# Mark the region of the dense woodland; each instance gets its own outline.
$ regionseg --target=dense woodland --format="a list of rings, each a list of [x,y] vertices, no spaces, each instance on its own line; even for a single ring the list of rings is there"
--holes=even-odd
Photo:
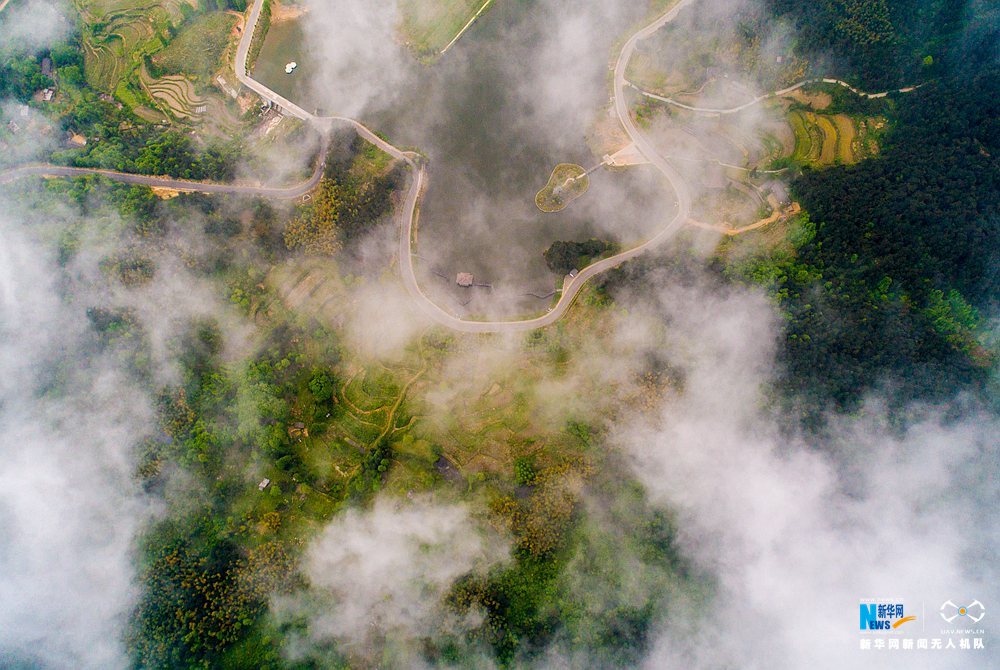
[[[354,132],[342,135],[329,152],[324,175],[311,201],[286,225],[284,235],[285,243],[290,250],[300,250],[309,255],[329,256],[361,239],[389,214],[392,205],[391,194],[401,185],[404,175],[402,165],[390,163],[388,156],[377,151]]]
[[[582,242],[574,242],[556,241],[543,253],[547,266],[554,272],[560,274],[566,274],[573,270],[579,270],[587,266],[604,254],[615,249],[615,245],[606,241],[593,238]]]
[[[832,66],[837,75],[858,84],[881,90],[913,83],[959,64],[955,59],[965,57],[955,51],[956,45],[960,45],[971,22],[996,23],[995,8],[986,3],[963,0],[820,0],[809,2],[798,0],[767,0],[766,4],[775,15],[790,20],[799,31],[799,49],[802,54]]]
[[[1000,284],[1000,28],[995,20],[974,22],[963,33],[963,40],[944,50],[937,76],[916,92],[890,99],[891,128],[880,156],[854,165],[804,171],[791,185],[805,211],[792,225],[785,244],[745,257],[733,240],[723,244],[717,265],[721,281],[737,281],[767,288],[784,316],[783,345],[779,350],[777,387],[785,406],[798,413],[806,428],[820,428],[831,411],[853,411],[871,390],[886,390],[894,408],[903,408],[914,399],[945,400],[966,392],[987,400],[995,395],[996,346],[988,330],[997,313]],[[667,272],[672,281],[689,281],[699,271],[676,259],[636,262],[600,280],[612,297],[651,272]],[[796,3],[802,12],[827,12],[846,3]],[[859,51],[856,57],[870,63],[874,57]]]
[[[439,450],[432,442],[428,459],[415,462],[406,455],[413,436],[374,437],[369,445],[334,445],[341,426],[355,421],[346,404],[347,366],[337,332],[311,318],[286,311],[265,278],[271,265],[298,252],[285,249],[281,214],[262,201],[187,195],[162,203],[96,180],[51,183],[32,196],[42,201],[74,193],[94,217],[120,215],[128,224],[122,232],[124,252],[112,253],[102,264],[110,282],[135,288],[155,279],[157,251],[178,221],[202,221],[210,246],[188,261],[193,270],[226,290],[234,307],[254,322],[262,339],[238,359],[223,357],[223,334],[216,319],[195,319],[169,345],[181,367],[178,381],[156,389],[157,422],[138,444],[136,478],[150,495],[166,495],[169,513],[145,531],[140,541],[139,570],[144,588],[127,627],[126,641],[135,668],[273,668],[354,667],[332,647],[323,660],[288,661],[285,645],[301,624],[272,617],[269,598],[299,594],[308,583],[297,567],[311,533],[347,507],[367,505],[406,466],[418,477],[393,494],[412,488],[485,502],[488,523],[513,539],[513,558],[485,573],[463,577],[447,592],[444,606],[455,615],[483,612],[483,621],[463,635],[430,636],[420,641],[422,658],[430,665],[450,666],[484,654],[506,667],[519,667],[554,647],[588,654],[606,667],[632,667],[638,661],[671,593],[687,582],[700,587],[674,549],[674,525],[668,514],[649,506],[642,488],[629,483],[624,469],[591,426],[573,421],[558,435],[535,434],[531,440],[552,445],[537,456],[517,458],[508,474],[466,479],[438,468]],[[87,308],[96,348],[113,353],[139,378],[151,383],[148,337],[136,313],[111,304],[95,304]],[[328,177],[331,189],[350,182],[362,155],[334,157]],[[611,581],[627,585],[640,578],[646,586],[640,597],[628,590],[612,593],[596,612],[591,595]],[[552,334],[539,333],[529,341],[541,357],[560,355]],[[400,379],[385,371],[370,383],[390,395],[399,393]],[[352,466],[344,478],[331,467],[329,452],[341,449]],[[62,263],[71,265],[79,247],[70,231],[63,238]],[[434,336],[425,346],[442,356],[449,350],[448,338]],[[167,495],[167,489],[182,471],[187,494]],[[605,510],[595,518],[585,511],[584,498]],[[401,404],[399,425],[408,425],[409,402]],[[136,203],[124,211],[119,202],[128,199]]]
[[[870,386],[888,380],[899,386],[899,399],[948,396],[961,389],[986,385],[996,358],[980,342],[982,315],[996,315],[1000,272],[1000,72],[996,62],[990,63],[972,42],[966,64],[898,102],[898,113],[882,157],[855,165],[804,173],[792,186],[811,218],[815,232],[799,249],[797,259],[790,260],[767,281],[779,281],[782,303],[791,315],[783,358],[786,364],[786,384],[807,394],[831,397],[847,408]],[[982,46],[997,45],[998,34],[982,34]]]

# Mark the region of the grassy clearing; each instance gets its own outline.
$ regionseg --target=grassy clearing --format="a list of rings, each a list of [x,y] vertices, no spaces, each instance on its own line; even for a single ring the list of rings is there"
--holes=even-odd
[[[369,181],[384,176],[395,164],[394,158],[369,142],[365,142],[363,148],[356,156],[350,168],[351,175],[362,181]]]
[[[881,116],[858,118],[855,123],[857,134],[852,143],[852,150],[855,160],[859,160],[879,155],[882,140],[889,127],[888,120]]]
[[[167,75],[188,74],[207,78],[221,66],[221,57],[229,41],[231,32],[237,20],[234,16],[221,12],[211,12],[197,17],[185,24],[175,38],[161,51],[151,58],[155,68]]]
[[[543,212],[556,212],[562,210],[574,200],[583,195],[589,188],[589,177],[585,176],[586,170],[582,166],[568,163],[561,163],[554,168],[546,185],[536,194],[535,201],[536,206]]]
[[[429,358],[429,370],[413,398],[413,413],[419,417],[412,432],[416,440],[425,440],[453,466],[457,474],[472,487],[483,480],[488,487],[499,480],[508,481],[513,477],[517,459],[531,458],[538,469],[579,456],[584,448],[578,433],[571,426],[623,400],[620,389],[609,386],[574,353],[594,345],[595,339],[608,344],[613,338],[614,322],[597,289],[583,288],[574,306],[559,326],[527,334],[518,355],[511,356],[507,345],[496,339],[479,340],[460,336],[450,337],[440,351]],[[637,406],[631,399],[624,401],[630,406]]]
[[[437,55],[450,43],[485,4],[491,4],[493,0],[400,0],[399,6],[401,17],[400,31],[408,47],[420,58],[431,58]]]

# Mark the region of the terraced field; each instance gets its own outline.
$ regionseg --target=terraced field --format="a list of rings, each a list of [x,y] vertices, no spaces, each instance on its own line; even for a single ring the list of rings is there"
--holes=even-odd
[[[855,162],[854,142],[857,135],[857,130],[853,121],[848,117],[844,115],[837,115],[832,118],[836,126],[838,137],[837,153],[838,159],[841,163],[847,164]]]
[[[822,135],[822,140],[819,161],[821,165],[830,165],[835,163],[837,158],[837,151],[838,137],[837,128],[831,120],[829,116],[812,114],[811,120],[818,126]]]
[[[836,164],[849,164],[859,160],[855,146],[858,133],[856,123],[851,117],[844,114],[833,115],[816,113],[811,111],[795,110],[790,113],[788,118],[795,135],[795,146],[792,157],[795,161],[820,167]]]
[[[433,481],[434,462],[438,457],[425,440],[415,441],[409,431],[417,419],[406,409],[406,401],[414,386],[427,371],[427,364],[420,351],[412,360],[388,367],[378,364],[355,367],[336,393],[330,421],[311,447],[319,447],[332,467],[330,475],[348,482],[357,472],[364,458],[384,443],[391,445],[391,458],[398,467],[393,469],[390,487],[400,493],[415,489],[429,488]]]
[[[321,486],[329,491],[345,486],[361,471],[364,460],[381,444],[389,446],[393,463],[389,470],[388,489],[401,494],[431,487],[434,481],[435,463],[439,455],[426,440],[416,439],[411,430],[417,420],[409,406],[410,397],[416,394],[434,360],[433,348],[422,342],[400,355],[400,359],[385,363],[369,362],[354,364],[338,370],[338,382],[329,414],[292,436],[298,454],[320,478]],[[341,328],[349,311],[346,307],[349,301],[343,277],[330,260],[306,259],[300,264],[282,266],[274,270],[267,281],[275,287],[280,305],[267,306],[262,309],[287,309]]]
[[[811,162],[814,138],[810,131],[811,126],[806,122],[804,113],[795,111],[790,113],[788,118],[793,130],[795,137],[795,147],[792,156],[794,160],[802,162]]]
[[[144,88],[153,99],[160,104],[161,109],[178,119],[192,119],[200,115],[199,108],[206,106],[208,101],[204,98],[198,96],[192,83],[188,78],[182,75],[173,75],[152,79],[143,65],[141,72],[140,79]]]
[[[121,81],[130,75],[143,57],[160,49],[170,40],[171,29],[183,21],[186,12],[182,8],[191,4],[186,0],[76,0],[76,5],[83,19],[83,44],[85,72],[88,83],[93,87],[110,93],[116,89]]]

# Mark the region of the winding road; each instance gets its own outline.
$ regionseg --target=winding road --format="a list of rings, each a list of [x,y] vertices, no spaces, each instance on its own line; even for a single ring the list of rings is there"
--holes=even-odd
[[[631,118],[625,96],[625,71],[637,44],[674,19],[679,11],[692,0],[683,0],[630,37],[625,43],[618,57],[614,71],[614,110],[625,131],[640,153],[663,174],[676,192],[678,209],[674,216],[654,237],[631,249],[589,265],[572,278],[567,278],[559,301],[545,314],[536,318],[511,321],[481,321],[462,319],[444,310],[424,293],[415,277],[413,240],[420,196],[427,183],[425,161],[418,153],[398,149],[356,120],[338,116],[316,116],[252,78],[247,71],[247,59],[265,0],[255,0],[238,46],[235,61],[235,74],[239,82],[290,115],[312,124],[322,133],[325,143],[334,124],[348,124],[362,137],[393,157],[406,162],[413,172],[400,212],[399,267],[404,286],[419,309],[436,323],[457,331],[468,333],[491,333],[527,331],[551,325],[564,315],[588,280],[642,254],[670,238],[690,215],[691,195],[683,178],[638,130]],[[326,151],[323,151],[312,176],[300,184],[284,188],[190,181],[88,168],[78,168],[49,165],[29,165],[0,173],[0,184],[29,176],[68,177],[99,175],[121,182],[186,191],[245,194],[279,198],[295,198],[307,193],[317,184],[322,176]]]
[[[527,331],[551,325],[565,314],[586,282],[592,278],[642,254],[673,236],[674,232],[687,220],[691,207],[691,196],[685,181],[640,132],[632,120],[625,99],[625,71],[639,41],[646,38],[674,19],[679,11],[692,0],[681,0],[675,6],[629,38],[619,55],[614,72],[614,91],[615,111],[627,134],[637,148],[669,181],[678,198],[678,212],[654,237],[631,249],[591,264],[565,282],[559,301],[545,314],[536,318],[512,321],[478,321],[459,318],[447,312],[429,298],[421,289],[414,274],[412,241],[418,200],[426,179],[424,167],[420,167],[409,189],[402,212],[401,233],[399,244],[400,269],[404,285],[422,311],[438,323],[457,331],[469,333],[487,333]]]
[[[842,80],[827,78],[811,78],[783,89],[759,96],[748,102],[732,108],[707,108],[690,106],[668,97],[661,96],[643,89],[630,82],[626,81],[627,85],[646,97],[670,104],[679,108],[698,113],[721,115],[737,113],[768,99],[787,95],[807,85],[817,83],[837,84],[849,90],[856,95],[869,99],[877,99],[886,97],[891,93],[908,93],[920,88],[922,84],[876,93],[870,93],[859,90]]]

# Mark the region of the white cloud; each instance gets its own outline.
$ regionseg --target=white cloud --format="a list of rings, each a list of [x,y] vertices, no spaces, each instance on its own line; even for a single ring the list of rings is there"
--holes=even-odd
[[[314,594],[321,595],[321,605],[310,614],[310,637],[314,644],[335,639],[344,651],[364,656],[377,652],[382,644],[404,647],[422,636],[465,629],[477,621],[458,618],[443,606],[442,599],[457,578],[506,559],[508,548],[494,537],[487,536],[462,504],[437,504],[425,499],[410,501],[379,498],[370,510],[350,509],[333,520],[310,545],[303,564]],[[299,612],[308,607],[305,599],[279,604],[278,611]]]
[[[741,291],[720,295],[695,287],[662,290],[657,303],[670,323],[686,367],[685,392],[665,405],[654,423],[639,419],[617,428],[616,440],[633,459],[634,471],[656,502],[677,511],[682,552],[715,580],[718,591],[706,610],[671,613],[646,665],[651,668],[878,667],[967,667],[972,658],[962,654],[929,658],[888,654],[872,659],[858,650],[858,599],[878,597],[904,598],[909,613],[918,615],[913,636],[933,637],[940,626],[934,612],[946,599],[997,601],[996,570],[989,564],[996,551],[996,521],[986,512],[996,504],[997,419],[973,412],[949,421],[941,411],[914,408],[919,419],[904,429],[892,426],[874,400],[860,416],[835,418],[827,439],[788,437],[790,420],[767,411],[764,390],[773,357],[774,316],[759,294]]]
[[[0,664],[30,659],[51,667],[107,668],[125,665],[120,629],[136,595],[133,583],[132,538],[146,510],[132,480],[131,445],[151,416],[144,398],[112,364],[97,357],[86,359],[80,348],[87,327],[82,306],[63,304],[53,274],[54,264],[44,249],[18,226],[0,218],[0,404],[0,603]]]
[[[71,8],[59,0],[12,0],[0,15],[0,48],[13,47],[31,50],[44,48],[69,34],[72,25],[69,19]]]

